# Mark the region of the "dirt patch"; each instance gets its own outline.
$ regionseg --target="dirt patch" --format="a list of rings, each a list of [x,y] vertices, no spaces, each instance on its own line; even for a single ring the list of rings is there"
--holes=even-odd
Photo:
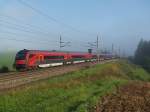
[[[136,82],[126,85],[119,88],[118,89],[116,93],[109,95],[106,96],[101,99],[99,103],[95,106],[94,111],[95,112],[150,112],[150,83]]]

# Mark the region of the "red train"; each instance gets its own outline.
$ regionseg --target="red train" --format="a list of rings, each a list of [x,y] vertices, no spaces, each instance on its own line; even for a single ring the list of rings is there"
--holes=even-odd
[[[79,63],[91,61],[95,61],[97,60],[97,56],[89,53],[77,53],[61,52],[44,51],[34,50],[27,50],[26,49],[19,51],[16,55],[15,62],[14,64],[16,69],[18,70],[23,69],[28,69],[41,67],[41,68],[45,67],[49,67],[62,65],[69,64]]]

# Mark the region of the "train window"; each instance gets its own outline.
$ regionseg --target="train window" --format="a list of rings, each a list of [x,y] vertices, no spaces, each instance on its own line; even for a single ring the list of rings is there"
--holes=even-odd
[[[44,56],[44,59],[64,59],[64,56]]]
[[[16,60],[22,60],[26,58],[26,54],[24,53],[18,53],[16,56]]]
[[[23,50],[19,51],[16,55],[16,60],[24,60],[26,57],[26,53],[27,55],[28,50]]]

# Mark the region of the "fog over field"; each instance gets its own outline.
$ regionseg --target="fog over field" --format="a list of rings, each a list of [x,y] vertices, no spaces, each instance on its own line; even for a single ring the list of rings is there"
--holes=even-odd
[[[149,41],[150,29],[150,1],[146,0],[102,0],[81,0],[77,0],[73,1],[67,0],[44,0],[39,1],[35,0],[1,0],[0,3],[0,52],[7,51],[15,51],[26,48],[27,49],[54,50],[53,49],[59,50],[59,38],[61,34],[62,40],[66,42],[71,42],[70,45],[62,49],[64,50],[75,51],[87,51],[88,48],[87,45],[88,42],[95,42],[98,34],[99,38],[99,49],[111,50],[112,43],[117,53],[120,47],[122,53],[124,52],[128,55],[133,55],[139,41],[142,38]]]

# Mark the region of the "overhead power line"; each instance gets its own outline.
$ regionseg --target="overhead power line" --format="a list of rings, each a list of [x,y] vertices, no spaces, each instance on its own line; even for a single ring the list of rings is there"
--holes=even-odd
[[[41,38],[41,37],[36,36],[36,37],[32,35],[31,37],[31,35],[23,34],[17,35],[19,34],[17,33],[6,31],[0,31],[0,33],[11,34],[12,35],[16,35],[17,36],[18,35],[18,37],[29,37],[35,40],[43,41],[44,43],[44,41],[47,42],[52,43],[57,42],[59,41],[47,40],[43,39],[44,37]],[[22,32],[27,32],[27,31],[15,28],[15,30],[24,31]],[[11,30],[11,27],[7,27],[5,28],[10,28]],[[13,29],[14,31],[14,28]]]
[[[0,34],[4,33],[2,34],[12,35],[17,37],[21,37],[19,36],[24,37],[29,37],[33,39],[35,40],[33,41],[45,42],[50,44],[55,43],[59,42],[57,41],[51,41],[43,40],[41,39],[43,38],[39,38],[42,40],[36,40],[38,39],[36,38],[35,37],[22,34],[18,35],[20,34],[8,31],[2,31],[1,29]],[[29,40],[30,40],[30,39],[29,38]]]
[[[32,39],[36,39],[36,41],[38,37],[38,40],[52,43],[53,42],[57,42],[59,41],[52,40],[48,40],[48,38],[45,38],[42,34],[41,36],[43,37],[39,37],[39,34],[37,34],[38,32],[37,33],[32,31],[33,30],[25,29],[24,27],[18,26],[15,25],[10,23],[11,24],[6,23],[6,24],[1,23],[1,22],[0,20],[0,25],[4,27],[5,28],[13,30],[22,31],[18,33],[20,33],[22,34],[20,34],[19,36],[19,34],[15,32],[13,32],[2,30],[0,32],[1,33],[9,34],[14,35],[20,37],[21,36],[26,37],[31,37]],[[62,47],[68,46],[71,42],[67,42],[63,43],[62,41],[61,46]],[[82,42],[82,45],[87,42],[82,41],[72,41],[77,44],[78,43],[80,43],[81,44]],[[21,33],[21,32],[22,32],[26,33],[24,34]]]
[[[5,19],[1,21],[6,21],[7,19],[7,23],[9,19],[10,20],[15,22],[16,25],[16,23],[20,25],[21,26],[26,27],[39,32],[46,35],[58,36],[58,35],[48,31],[43,31],[46,30],[38,26],[30,24],[31,23],[26,23],[23,21],[14,17],[2,14],[0,14],[0,17],[3,17],[0,19],[4,18]],[[8,22],[10,23],[12,23],[12,22]],[[47,28],[46,25],[45,27]]]
[[[36,43],[46,45],[51,45],[49,43],[43,42],[39,42],[35,41],[25,40],[13,38],[0,37],[0,39],[8,40],[21,42],[26,43],[32,43],[36,44],[34,43],[38,44]]]
[[[4,23],[10,25],[21,28],[22,29],[30,31],[32,33],[37,33],[35,34],[39,33],[46,36],[50,36],[50,34],[48,33],[43,32],[43,31],[32,28],[24,25],[20,24],[13,23],[5,20],[0,19],[0,23]],[[54,36],[54,35],[53,34],[53,36]],[[56,35],[55,34],[55,36],[56,36]]]
[[[59,24],[69,29],[70,29],[76,32],[83,33],[85,34],[86,33],[87,35],[91,35],[89,32],[84,32],[78,29],[73,27],[73,26],[60,21],[51,16],[48,15],[47,14],[36,8],[35,8],[23,0],[17,0],[18,2],[31,9],[40,15],[48,19],[48,20],[52,21],[58,24]],[[92,34],[93,35],[93,34]],[[95,34],[94,35],[95,35]]]
[[[46,40],[45,36],[47,36],[49,40],[49,36],[54,35],[52,36],[56,36],[55,37],[59,35],[50,32],[50,33],[46,31],[44,31],[44,29],[38,26],[33,25],[28,23],[24,23],[24,21],[21,21],[21,20],[14,17],[2,14],[0,14],[0,17],[2,17],[0,21],[2,22],[2,21],[7,24],[9,24],[9,28],[10,30],[10,25],[12,25],[16,27],[12,30],[16,29],[15,30],[23,30],[21,29],[26,30],[28,31],[22,31],[24,32],[32,34],[37,35],[37,32],[39,34],[43,34],[44,36],[42,38],[44,37]],[[86,44],[87,42],[79,40],[75,40],[70,37],[65,35],[64,37],[71,39],[74,43]],[[14,21],[15,23],[10,22],[10,21]],[[4,16],[4,21],[3,19]],[[17,29],[16,28],[17,26]],[[18,28],[19,26],[19,29]]]
[[[53,41],[49,39],[52,39],[50,38],[51,36],[42,32],[34,30],[31,29],[22,25],[15,24],[7,21],[1,20],[0,21],[1,26],[2,26],[9,29],[16,30],[23,32],[24,32],[30,35],[31,34],[35,36],[36,36],[36,39],[37,37],[38,39],[40,34],[42,36],[43,37],[39,39],[41,39],[47,41]]]
[[[14,30],[22,31],[23,32],[27,32],[25,33],[30,34],[37,35],[37,33],[41,34],[45,34],[46,36],[46,33],[44,32],[40,32],[42,31],[40,28],[32,26],[31,24],[25,23],[25,25],[22,24],[22,23],[18,25],[18,24],[15,23],[15,24],[8,21],[6,21],[7,19],[6,20],[0,20],[0,21],[3,25],[4,23],[6,24],[2,26],[6,26],[4,27]],[[32,41],[28,40],[24,40],[16,39],[17,38],[13,39],[5,38],[6,39],[4,40],[9,40],[22,42],[31,43],[37,43],[38,42]],[[45,44],[47,45],[53,42],[54,42],[54,41],[48,41],[47,39],[45,40],[46,42],[43,41],[43,35],[42,38],[39,39],[42,39],[42,41],[39,41],[38,43],[41,44]],[[4,33],[13,35],[18,36],[17,33],[9,32],[5,31],[5,32],[0,31],[2,32],[0,33]],[[11,19],[12,20],[16,21],[18,23],[17,21],[21,21],[17,19],[16,19],[12,17],[12,18],[9,16],[4,16]],[[86,43],[83,41],[75,41],[76,44],[76,42],[79,43]],[[67,42],[63,45],[68,46],[68,44],[71,42]],[[26,37],[28,36],[26,35],[21,35]],[[34,36],[30,36],[28,37],[32,37]],[[39,37],[35,38],[36,39]],[[3,39],[4,39],[4,38],[0,38]],[[55,41],[56,42],[57,42],[59,41]],[[41,31],[39,31],[40,29]],[[35,29],[36,28],[38,29]]]

